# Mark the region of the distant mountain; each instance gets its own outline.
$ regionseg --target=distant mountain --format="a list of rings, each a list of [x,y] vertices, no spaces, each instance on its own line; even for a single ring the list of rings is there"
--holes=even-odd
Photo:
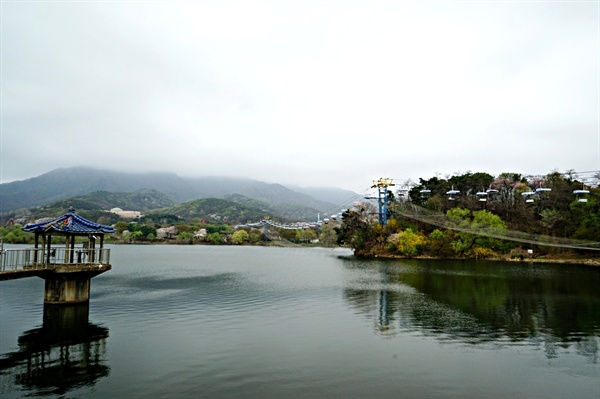
[[[171,196],[175,201],[180,202],[182,197],[189,200],[194,198],[194,194],[188,184],[176,175],[171,173],[159,173],[133,174],[108,171],[82,167],[57,169],[37,177],[21,181],[0,184],[0,213],[16,209],[36,207],[52,203],[63,199],[85,195],[92,192],[102,191],[109,192],[131,192],[144,189],[154,189]]]
[[[152,217],[153,213],[158,216],[166,214],[171,215],[175,215],[189,222],[193,219],[199,219],[214,223],[224,223],[243,224],[249,221],[257,221],[262,220],[266,213],[259,209],[245,206],[228,200],[213,198],[205,198],[191,201],[179,204],[166,208],[149,212],[147,216]]]
[[[264,216],[268,216],[278,218],[284,221],[292,221],[303,220],[316,221],[319,213],[317,209],[297,204],[286,203],[285,205],[259,200],[238,194],[232,194],[224,197],[224,199],[241,205],[261,211],[260,219],[263,219]],[[257,221],[257,219],[255,218],[249,220]]]
[[[294,220],[307,211],[307,208],[296,207],[282,208],[237,194],[228,196],[228,199],[207,198],[195,200],[177,204],[166,195],[155,190],[139,190],[132,193],[93,192],[85,195],[62,200],[43,206],[31,209],[27,216],[29,220],[58,216],[64,213],[72,206],[78,214],[90,220],[96,221],[102,218],[103,223],[113,223],[121,219],[118,215],[106,212],[115,207],[127,210],[138,210],[150,218],[157,217],[161,219],[174,216],[189,222],[193,219],[202,219],[211,222],[226,222],[238,224],[261,220],[266,216],[272,219],[281,221]]]
[[[348,208],[356,201],[363,199],[362,195],[349,190],[339,189],[340,188],[318,187],[303,187],[288,185],[286,187],[293,191],[298,192],[329,203],[337,205],[337,206],[330,210],[326,210],[328,214],[334,214],[344,208]]]
[[[34,217],[51,216],[57,216],[67,211],[72,206],[79,214],[83,211],[106,211],[115,208],[120,208],[124,210],[137,210],[143,212],[152,209],[162,208],[171,206],[175,204],[174,200],[166,195],[156,190],[149,190],[145,189],[129,193],[116,193],[104,191],[100,191],[89,193],[85,195],[69,198],[36,208],[33,213]]]
[[[338,205],[304,193],[291,190],[279,184],[271,184],[249,179],[208,177],[196,178],[184,178],[172,173],[125,173],[82,167],[74,167],[55,170],[34,178],[0,185],[0,213],[45,205],[64,199],[86,195],[93,192],[132,192],[144,189],[158,191],[167,195],[176,203],[180,203],[203,198],[222,198],[236,194],[266,203],[269,207],[281,209],[297,209],[296,217],[307,220],[313,220],[318,212],[326,212],[331,209],[337,209]],[[138,208],[142,209],[142,204],[138,204]]]

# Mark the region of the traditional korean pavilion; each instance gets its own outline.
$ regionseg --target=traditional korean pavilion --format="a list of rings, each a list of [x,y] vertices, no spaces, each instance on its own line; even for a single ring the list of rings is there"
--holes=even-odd
[[[76,214],[72,206],[67,213],[53,219],[24,226],[23,231],[35,233],[35,244],[31,256],[31,268],[39,271],[36,275],[46,280],[45,303],[70,303],[85,302],[89,300],[90,278],[111,269],[110,262],[109,250],[104,248],[104,235],[117,232],[113,227],[92,222]],[[52,246],[52,239],[56,236],[66,237],[64,246]],[[76,244],[76,237],[85,237],[83,244]]]

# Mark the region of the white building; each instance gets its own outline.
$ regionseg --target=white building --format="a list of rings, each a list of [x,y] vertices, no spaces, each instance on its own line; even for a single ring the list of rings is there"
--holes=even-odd
[[[114,208],[110,209],[110,212],[116,214],[121,217],[130,219],[141,218],[143,215],[138,211],[133,211],[123,210],[120,208]]]

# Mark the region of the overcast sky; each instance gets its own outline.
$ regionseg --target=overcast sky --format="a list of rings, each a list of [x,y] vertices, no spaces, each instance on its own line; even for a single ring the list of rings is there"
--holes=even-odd
[[[126,171],[169,171],[184,176],[216,175],[251,178],[274,183],[347,188],[359,192],[370,186],[373,179],[388,177],[400,180],[468,172],[546,174],[555,169],[583,171],[600,170],[600,13],[597,1],[288,1],[1,1],[1,183],[25,179],[59,168],[82,165]]]

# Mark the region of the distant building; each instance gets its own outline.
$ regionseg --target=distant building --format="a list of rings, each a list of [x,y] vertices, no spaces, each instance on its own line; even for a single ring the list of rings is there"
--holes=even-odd
[[[133,211],[123,210],[120,208],[113,208],[109,210],[111,211],[109,212],[116,214],[121,217],[124,218],[130,219],[141,218],[143,215],[138,211]]]

